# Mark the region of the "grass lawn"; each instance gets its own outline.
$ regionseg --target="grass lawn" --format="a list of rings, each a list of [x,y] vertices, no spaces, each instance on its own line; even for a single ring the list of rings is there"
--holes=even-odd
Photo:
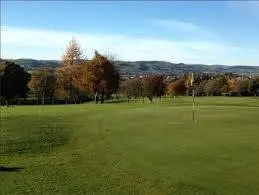
[[[167,100],[157,101],[153,104],[141,103],[109,103],[95,105],[91,103],[82,105],[43,106],[20,106],[5,108],[1,107],[0,146],[0,194],[57,193],[66,194],[76,193],[119,194],[259,194],[259,99],[254,98],[212,97],[210,98],[197,98],[196,123],[192,124],[192,113],[191,98],[187,101],[182,98],[177,98],[174,102]]]

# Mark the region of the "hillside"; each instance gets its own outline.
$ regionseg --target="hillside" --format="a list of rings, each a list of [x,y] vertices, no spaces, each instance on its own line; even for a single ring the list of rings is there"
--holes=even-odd
[[[179,64],[161,61],[117,61],[117,65],[122,73],[140,73],[157,72],[165,74],[172,73],[179,74],[191,72],[195,72],[206,73],[204,72],[213,73],[227,73],[248,74],[259,74],[259,66],[243,66],[239,65],[237,66],[215,65],[192,64],[188,64],[180,63]],[[14,60],[10,60],[22,66],[27,70],[35,70],[42,67],[57,67],[61,65],[61,62],[57,60],[46,60],[24,59],[18,59]]]
[[[141,61],[131,62],[119,61],[118,63],[121,71],[124,72],[151,72],[170,73],[174,73],[179,74],[191,72],[199,72],[206,73],[204,72],[215,73],[229,73],[248,74],[259,74],[259,66],[234,66],[218,65],[214,65],[192,64],[187,64],[181,63],[177,64],[168,62],[160,61]]]

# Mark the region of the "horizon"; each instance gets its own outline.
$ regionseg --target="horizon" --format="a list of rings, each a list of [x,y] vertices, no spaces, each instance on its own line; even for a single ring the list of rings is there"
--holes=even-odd
[[[206,2],[145,2],[141,1],[111,2],[91,2],[53,1],[25,2],[19,1],[15,2],[1,1],[1,59],[8,59],[60,60],[68,41],[73,37],[78,41],[87,57],[91,58],[95,49],[104,54],[112,54],[117,60],[130,62],[139,61],[161,61],[175,63],[210,65],[245,66],[259,66],[259,47],[257,43],[259,27],[259,2],[254,1],[238,2],[229,1],[225,2],[220,1]]]
[[[116,60],[114,61],[125,62],[132,62],[130,63],[139,62],[162,62],[176,64],[181,64],[195,66],[195,65],[200,66],[198,65],[205,66],[220,66],[237,67],[258,67],[259,65],[241,65],[243,64],[238,65],[234,65],[220,64],[198,64],[190,63],[192,64],[182,62],[176,63],[167,61],[159,60],[136,60],[138,61],[134,60],[130,61],[122,60]],[[57,61],[61,62],[63,60],[61,59],[42,59],[26,58],[10,58],[6,59],[0,58],[0,59],[5,60],[28,60],[45,61]]]

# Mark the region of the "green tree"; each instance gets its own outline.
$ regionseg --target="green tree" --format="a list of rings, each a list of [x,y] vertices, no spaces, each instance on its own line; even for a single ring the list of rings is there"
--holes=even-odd
[[[44,68],[37,71],[35,71],[32,75],[32,77],[28,85],[32,93],[33,94],[39,99],[41,99],[43,105],[45,103],[45,99],[50,99],[48,100],[52,101],[55,95],[56,87],[57,87],[56,84],[57,78],[54,69],[50,69]]]
[[[248,96],[252,95],[253,83],[254,82],[250,79],[246,78],[247,79],[241,79],[237,81],[237,91],[240,96]]]
[[[25,71],[21,66],[9,61],[5,61],[2,65],[1,72],[0,70],[1,78],[1,96],[5,98],[6,100],[7,106],[10,99],[19,98],[26,98],[29,88],[28,90],[27,84],[30,78],[30,74]]]
[[[257,95],[255,96],[259,95],[259,77],[255,77],[253,80],[253,89],[252,90],[254,95]]]

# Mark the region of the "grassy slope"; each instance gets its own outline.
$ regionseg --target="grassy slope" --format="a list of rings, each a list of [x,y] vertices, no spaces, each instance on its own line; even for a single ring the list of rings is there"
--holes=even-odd
[[[0,166],[13,167],[24,167],[20,172],[0,172],[0,193],[37,193],[41,192],[50,193],[71,193],[130,194],[134,193],[163,194],[257,194],[259,190],[259,159],[258,155],[259,149],[258,139],[259,135],[258,121],[259,117],[259,100],[254,98],[198,98],[197,103],[197,122],[194,126],[191,121],[191,104],[179,98],[174,103],[162,102],[151,105],[138,103],[127,104],[79,105],[53,106],[25,106],[10,108],[2,108],[2,117],[0,131]]]

